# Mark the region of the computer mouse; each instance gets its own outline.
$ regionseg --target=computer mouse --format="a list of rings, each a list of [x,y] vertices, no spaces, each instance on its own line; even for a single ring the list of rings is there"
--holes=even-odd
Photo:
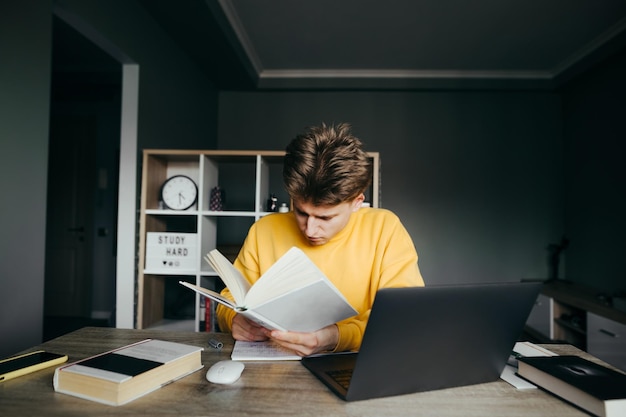
[[[207,372],[206,377],[209,382],[220,384],[231,384],[237,381],[240,377],[245,367],[245,365],[241,362],[229,360],[224,360],[218,362],[211,366]]]

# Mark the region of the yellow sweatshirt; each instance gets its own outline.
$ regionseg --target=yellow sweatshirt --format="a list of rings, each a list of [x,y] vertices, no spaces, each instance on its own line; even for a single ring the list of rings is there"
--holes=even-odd
[[[363,208],[352,214],[346,227],[324,245],[316,246],[310,245],[300,231],[293,213],[278,213],[265,216],[253,224],[234,265],[252,284],[290,248],[295,246],[303,250],[334,284],[359,314],[338,323],[339,339],[335,351],[358,350],[377,290],[384,287],[424,286],[424,282],[418,267],[418,256],[410,236],[396,215],[385,209]],[[217,313],[219,326],[222,331],[230,331],[235,311],[218,304]],[[226,288],[221,293],[232,300],[231,292]]]

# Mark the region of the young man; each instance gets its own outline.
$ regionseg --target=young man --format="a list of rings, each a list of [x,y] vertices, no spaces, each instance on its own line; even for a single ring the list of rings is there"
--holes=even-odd
[[[220,329],[231,332],[236,340],[260,341],[270,339],[304,356],[323,351],[358,350],[377,290],[384,287],[404,287],[425,285],[418,267],[418,257],[411,238],[396,215],[386,209],[360,208],[364,200],[364,193],[371,181],[371,165],[360,141],[351,134],[349,125],[327,126],[323,123],[298,136],[287,146],[283,172],[284,184],[292,202],[293,212],[268,215],[257,221],[251,228],[234,265],[252,284],[290,248],[295,246],[303,250],[326,275],[360,314],[311,333],[270,331],[220,305],[217,310]],[[225,289],[222,294],[232,299],[229,290]]]

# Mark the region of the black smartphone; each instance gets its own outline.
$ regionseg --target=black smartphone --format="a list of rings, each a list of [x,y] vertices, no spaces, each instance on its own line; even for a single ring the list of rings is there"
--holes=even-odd
[[[23,375],[52,366],[64,363],[68,360],[68,356],[66,355],[49,352],[40,350],[0,360],[0,382],[4,381]]]

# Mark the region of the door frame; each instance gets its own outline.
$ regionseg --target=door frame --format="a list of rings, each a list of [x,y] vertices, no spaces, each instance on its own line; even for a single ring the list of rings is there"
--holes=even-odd
[[[61,19],[122,64],[122,92],[120,146],[117,235],[116,288],[115,324],[117,328],[134,328],[135,269],[136,228],[137,186],[137,167],[138,163],[137,144],[138,109],[139,95],[139,65],[131,59],[116,45],[111,42],[95,28],[75,14],[66,10],[56,4],[52,7],[54,15]]]
[[[134,328],[135,266],[136,230],[137,168],[137,131],[139,88],[139,65],[133,64],[124,64],[122,68],[122,103],[119,175],[117,239],[116,290],[116,328]]]

